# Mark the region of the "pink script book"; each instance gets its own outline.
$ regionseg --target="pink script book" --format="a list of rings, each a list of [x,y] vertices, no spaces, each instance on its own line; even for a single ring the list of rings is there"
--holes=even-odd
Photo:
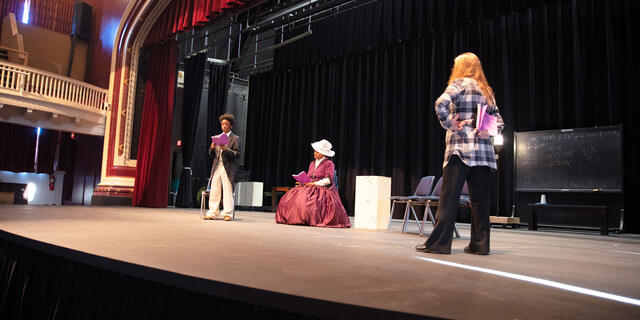
[[[229,140],[227,134],[219,134],[221,135],[212,137],[212,142],[217,145],[225,145],[229,143]]]
[[[487,105],[482,106],[481,104],[478,104],[477,109],[476,129],[481,130],[487,130],[492,137],[498,135],[497,126],[497,117],[491,115],[486,112]]]
[[[292,175],[295,180],[302,184],[307,184],[305,183],[311,182],[311,178],[307,175],[305,171],[301,171],[300,173],[296,175]]]

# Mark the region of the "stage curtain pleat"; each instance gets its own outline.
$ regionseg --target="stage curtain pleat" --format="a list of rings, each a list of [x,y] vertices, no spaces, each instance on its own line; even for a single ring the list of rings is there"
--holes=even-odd
[[[203,86],[204,74],[207,58],[205,53],[201,53],[184,60],[184,72],[185,76],[184,85],[184,95],[182,111],[182,144],[183,166],[176,202],[176,206],[181,207],[192,207],[194,195],[192,188],[192,177],[193,173],[191,167],[192,161],[192,157],[198,143],[196,139],[198,125],[197,125],[200,114],[200,108]]]
[[[209,70],[209,78],[208,103],[208,122],[207,120],[208,127],[207,131],[209,135],[215,135],[222,132],[219,124],[218,117],[225,112],[228,93],[229,65],[223,64],[211,63]]]
[[[430,175],[440,176],[444,150],[444,132],[434,116],[433,103],[445,88],[455,56],[466,51],[475,52],[483,62],[485,73],[494,90],[505,124],[505,142],[499,166],[500,206],[503,215],[509,215],[513,199],[514,172],[512,138],[515,131],[524,131],[599,126],[623,124],[625,187],[640,178],[636,164],[640,157],[632,144],[635,139],[634,120],[638,115],[633,96],[633,80],[639,70],[635,57],[639,51],[638,20],[631,17],[640,5],[632,1],[468,1],[380,1],[312,25],[313,35],[278,49],[274,54],[274,70],[251,77],[247,137],[247,159],[252,181],[264,181],[266,189],[279,185],[292,185],[290,174],[305,169],[312,157],[308,143],[325,137],[333,143],[337,153],[335,161],[339,174],[340,192],[349,213],[353,215],[355,191],[355,175],[379,175],[392,177],[392,195],[405,195],[413,192],[421,176]],[[640,225],[640,218],[627,216],[625,220],[636,219],[636,230]]]
[[[30,21],[29,23],[34,25],[65,34],[70,34],[71,32],[73,21],[73,5],[76,0],[59,0],[55,1],[47,0],[31,0],[30,5]]]
[[[29,127],[2,122],[0,122],[0,170],[19,172],[34,172],[34,167],[35,153],[37,134],[37,128]]]
[[[207,1],[205,0],[195,0],[194,8],[193,13],[193,19],[194,25],[201,25],[207,22],[208,22],[207,14],[206,9]]]
[[[41,129],[38,145],[37,173],[43,173],[52,174],[55,170],[54,165],[55,157],[59,139],[60,131],[49,130],[47,129]]]
[[[29,24],[66,34],[70,34],[73,22],[73,7],[76,0],[58,0],[54,1],[46,0],[31,0],[30,5]],[[0,18],[4,18],[9,12],[13,12],[16,16],[16,20],[21,21],[25,0],[4,0],[0,2]]]
[[[174,34],[188,30],[198,26],[202,26],[214,20],[224,12],[233,8],[248,6],[261,0],[242,1],[230,0],[173,0],[165,9],[157,20],[162,22],[154,27],[147,37],[144,43],[153,43],[171,38]]]
[[[171,150],[171,130],[173,115],[174,97],[176,73],[177,45],[170,40],[150,50],[149,67],[147,79],[140,134],[133,200],[133,206],[160,207],[167,207],[168,201],[167,194],[169,186],[169,173]]]
[[[207,136],[212,136],[222,133],[222,131],[218,119],[219,116],[225,112],[227,102],[229,77],[229,65],[223,64],[211,63],[209,67],[209,85],[207,105]],[[213,159],[207,157],[208,168],[211,168]]]
[[[74,160],[76,140],[71,138],[71,133],[67,132],[62,132],[60,140],[60,150],[58,160],[58,169],[69,172],[74,169]]]

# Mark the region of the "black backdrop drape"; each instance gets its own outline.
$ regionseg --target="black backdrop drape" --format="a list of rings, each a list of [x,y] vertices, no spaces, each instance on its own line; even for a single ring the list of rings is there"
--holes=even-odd
[[[191,207],[193,204],[192,172],[191,170],[192,156],[197,146],[196,136],[198,127],[197,123],[200,116],[200,108],[206,60],[207,60],[206,53],[201,53],[184,60],[184,74],[185,74],[182,110],[182,143],[183,169],[181,173],[180,182],[176,200],[176,206],[181,207]]]
[[[42,128],[39,138],[37,137],[37,128],[18,125],[0,122],[0,170],[4,170],[18,172],[29,172],[53,174],[55,168],[53,167],[54,163],[55,155],[58,144],[59,131],[50,130]],[[37,161],[37,171],[34,170],[34,166],[36,143],[36,139],[39,139]]]
[[[56,150],[58,146],[58,141],[61,134],[60,131],[57,131],[45,129],[41,129],[38,145],[37,173],[46,173],[51,175],[55,170],[54,166]]]
[[[313,25],[314,35],[279,49],[274,53],[275,70],[251,77],[247,142],[247,160],[252,180],[265,181],[265,187],[291,184],[290,174],[305,168],[311,158],[310,142],[325,137],[335,145],[341,195],[349,213],[353,213],[355,175],[383,175],[392,177],[392,194],[408,194],[415,188],[420,177],[426,175],[441,175],[444,133],[435,118],[432,104],[444,89],[455,56],[466,51],[473,51],[482,59],[487,77],[494,89],[505,123],[505,148],[501,151],[500,174],[500,207],[504,216],[513,201],[513,131],[522,131],[624,124],[625,184],[629,184],[638,179],[638,152],[632,148],[635,135],[631,121],[637,118],[631,87],[633,77],[639,70],[633,56],[638,53],[638,21],[630,17],[638,8],[637,2],[629,1],[389,1],[377,2]],[[627,214],[627,225],[631,231],[639,231],[639,218]]]
[[[340,191],[348,211],[352,213],[356,175],[383,175],[392,177],[394,194],[406,193],[406,185],[410,185],[414,179],[431,172],[435,173],[440,170],[444,138],[434,116],[428,116],[432,111],[426,108],[425,92],[419,86],[426,81],[427,72],[413,72],[426,67],[422,52],[426,49],[423,42],[414,41],[413,43],[398,44],[299,69],[292,72],[269,72],[252,77],[250,85],[247,154],[252,180],[264,181],[267,189],[275,185],[292,185],[290,174],[305,169],[312,158],[311,142],[326,138],[333,144],[336,155],[334,159],[339,175]],[[443,137],[431,143],[423,143],[424,137],[436,136]]]
[[[2,122],[0,122],[0,170],[4,170],[16,172],[34,172],[34,167],[35,151],[37,135],[37,128],[29,127]]]
[[[218,119],[219,116],[225,112],[226,108],[226,102],[228,91],[228,81],[229,65],[227,64],[211,63],[209,67],[209,81],[207,106],[207,136],[210,137],[222,133],[222,131]],[[213,159],[207,156],[208,169],[212,167]],[[207,143],[212,143],[209,139]]]

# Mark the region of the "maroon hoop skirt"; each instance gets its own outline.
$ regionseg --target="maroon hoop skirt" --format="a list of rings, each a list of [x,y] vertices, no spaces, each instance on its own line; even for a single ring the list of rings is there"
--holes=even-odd
[[[339,195],[335,187],[308,186],[297,186],[284,194],[278,205],[275,219],[277,223],[288,224],[317,226],[318,227],[334,227],[339,228],[351,226],[348,216],[340,200]]]

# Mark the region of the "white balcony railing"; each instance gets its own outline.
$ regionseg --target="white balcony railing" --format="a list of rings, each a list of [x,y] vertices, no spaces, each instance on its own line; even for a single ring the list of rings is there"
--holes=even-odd
[[[108,110],[107,97],[108,90],[66,77],[29,67],[6,62],[0,60],[0,90],[2,93],[40,100],[75,108],[83,111],[106,116]]]

